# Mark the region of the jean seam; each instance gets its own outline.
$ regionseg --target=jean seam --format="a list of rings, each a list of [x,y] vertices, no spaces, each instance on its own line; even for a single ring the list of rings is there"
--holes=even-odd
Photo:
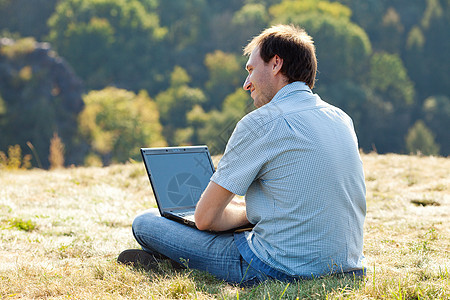
[[[227,255],[223,255],[219,258],[206,252],[202,255],[197,254],[193,252],[190,252],[189,255],[191,258],[195,258],[198,262],[204,260],[214,264],[223,265],[225,261],[231,261],[237,264],[240,264],[240,260],[234,258],[234,256]],[[187,252],[183,249],[180,249],[177,245],[172,243],[168,243],[165,241],[155,238],[151,235],[147,235],[148,234],[144,233],[140,234],[135,234],[139,236],[145,237],[146,240],[153,242],[152,244],[158,243],[163,248],[167,248],[171,250],[170,252]],[[173,260],[183,263],[180,259],[188,260],[186,265],[189,266],[189,258],[179,256],[181,257],[169,257]],[[151,246],[150,250],[158,252],[160,251],[154,250]],[[148,246],[144,244],[143,247],[149,248]],[[164,252],[160,254],[166,255]]]

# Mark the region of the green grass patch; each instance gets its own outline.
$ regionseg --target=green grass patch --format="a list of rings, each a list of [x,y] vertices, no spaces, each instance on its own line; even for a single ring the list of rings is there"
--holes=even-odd
[[[37,227],[36,223],[31,220],[24,220],[20,218],[11,218],[4,221],[2,222],[6,225],[4,225],[4,228],[11,229],[15,229],[24,231],[29,232],[35,230]]]

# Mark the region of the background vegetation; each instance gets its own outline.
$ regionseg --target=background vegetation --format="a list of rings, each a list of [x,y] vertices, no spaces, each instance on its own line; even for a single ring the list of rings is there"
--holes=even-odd
[[[49,167],[50,143],[56,133],[65,149],[64,164],[108,164],[138,158],[137,149],[142,146],[194,144],[208,144],[213,154],[221,153],[236,121],[252,108],[251,98],[240,89],[246,74],[241,49],[249,39],[271,24],[293,23],[305,28],[315,39],[319,66],[318,80],[315,90],[323,99],[344,109],[354,120],[361,148],[365,151],[430,154],[448,156],[450,152],[450,58],[450,38],[450,2],[445,0],[271,0],[191,0],[33,0],[0,0],[0,81],[0,151],[7,157],[8,147],[19,145],[24,155],[32,154],[31,165]]]

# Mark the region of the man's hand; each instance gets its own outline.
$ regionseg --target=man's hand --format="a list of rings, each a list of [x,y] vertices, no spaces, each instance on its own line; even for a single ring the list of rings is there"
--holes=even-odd
[[[231,192],[217,184],[211,181],[198,202],[195,212],[195,222],[198,229],[202,230],[223,231],[249,224],[246,214],[245,202],[233,200],[235,195]]]

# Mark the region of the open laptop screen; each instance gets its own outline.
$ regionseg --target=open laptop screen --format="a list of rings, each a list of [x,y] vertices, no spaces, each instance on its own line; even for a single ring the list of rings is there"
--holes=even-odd
[[[209,182],[214,170],[207,148],[174,148],[166,150],[144,149],[143,155],[147,169],[149,174],[155,197],[158,202],[160,210],[164,211],[176,209],[182,209],[195,206]]]

